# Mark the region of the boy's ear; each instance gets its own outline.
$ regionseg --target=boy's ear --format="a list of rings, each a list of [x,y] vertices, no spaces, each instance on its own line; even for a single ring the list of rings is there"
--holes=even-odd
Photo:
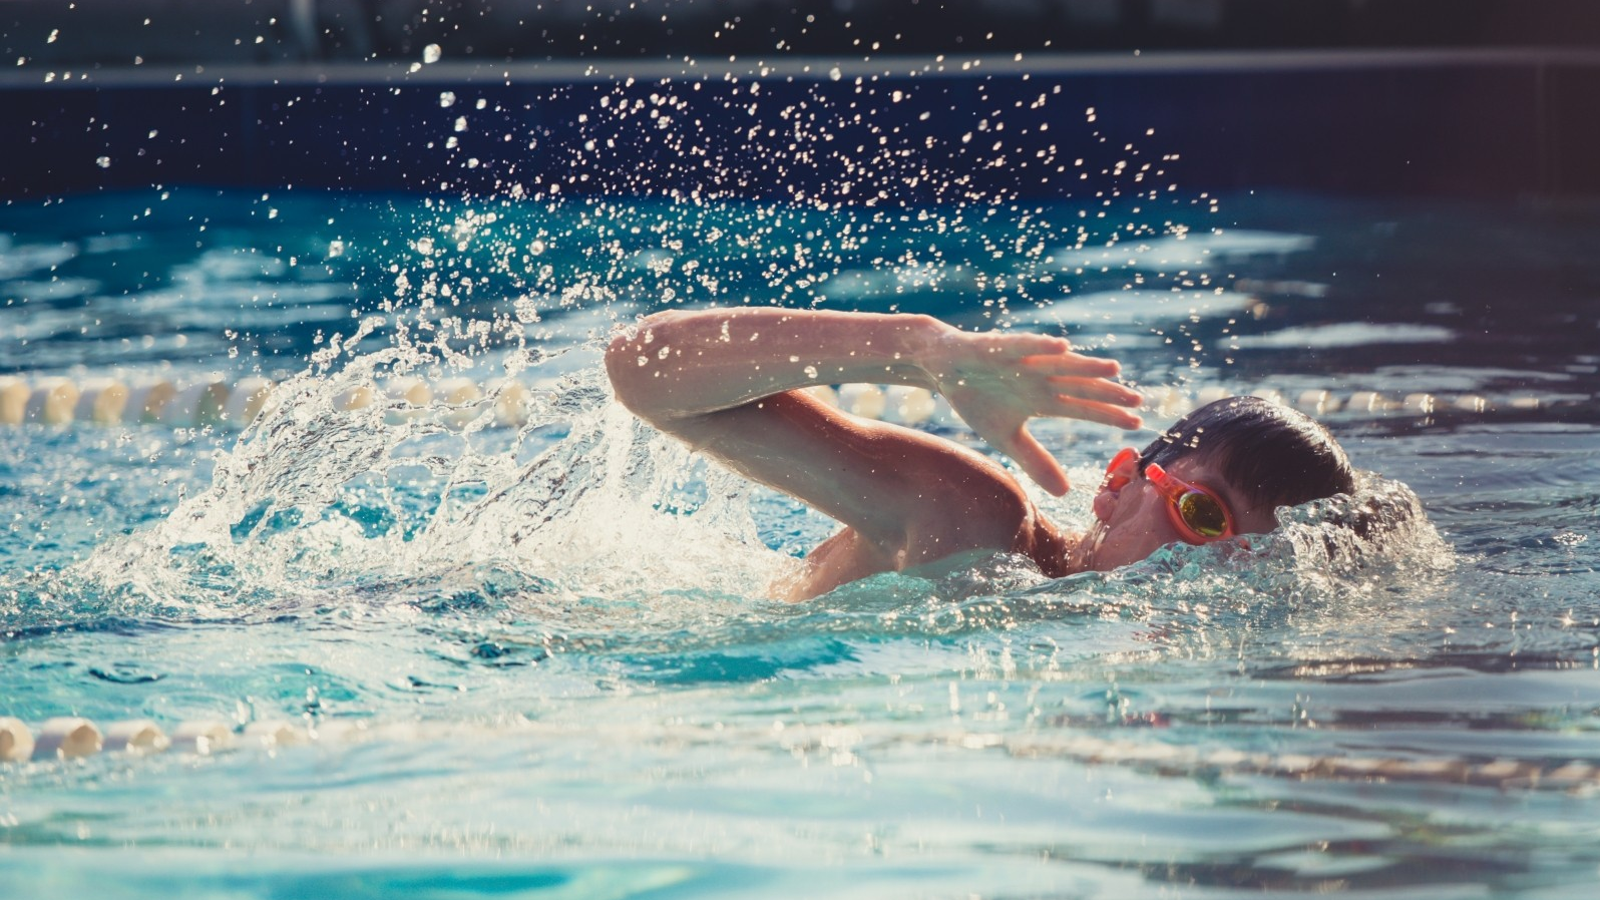
[[[1114,494],[1118,492],[1130,482],[1137,473],[1138,453],[1131,447],[1122,450],[1110,461],[1101,488],[1102,492],[1108,491]]]
[[[1107,468],[1104,480],[1092,503],[1092,512],[1101,522],[1109,524],[1121,490],[1129,484],[1136,475],[1139,456],[1133,448],[1125,448],[1114,456]]]

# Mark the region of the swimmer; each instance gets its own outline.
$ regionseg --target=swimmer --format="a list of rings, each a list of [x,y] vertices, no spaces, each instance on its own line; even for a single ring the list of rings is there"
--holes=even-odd
[[[1118,362],[1075,353],[1066,339],[1029,333],[967,332],[922,315],[738,308],[662,312],[613,338],[605,355],[608,374],[620,402],[641,419],[744,475],[805,502],[845,526],[809,553],[802,572],[780,592],[790,599],[806,599],[872,574],[913,569],[961,553],[984,550],[1025,554],[1049,577],[1120,567],[1172,542],[1206,543],[1274,529],[1276,508],[1353,491],[1354,476],[1344,453],[1324,428],[1298,412],[1251,397],[1220,400],[1186,416],[1141,452],[1126,448],[1112,459],[1093,503],[1094,523],[1083,531],[1046,519],[1009,471],[981,453],[927,432],[849,416],[800,389],[817,385],[864,382],[922,387],[942,395],[973,430],[1048,492],[1061,496],[1071,487],[1063,467],[1027,430],[1029,419],[1066,416],[1124,429],[1140,428],[1140,394],[1116,382]]]

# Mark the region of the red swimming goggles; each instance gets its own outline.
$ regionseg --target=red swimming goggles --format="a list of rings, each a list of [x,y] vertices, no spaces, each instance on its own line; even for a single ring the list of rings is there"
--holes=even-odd
[[[1236,534],[1230,511],[1223,499],[1207,488],[1186,482],[1168,473],[1159,464],[1151,463],[1145,466],[1144,474],[1149,483],[1166,499],[1169,518],[1184,542],[1200,544],[1232,537]],[[1121,472],[1131,471],[1130,466],[1136,460],[1137,452],[1132,448],[1125,448],[1114,457],[1107,469],[1106,486],[1115,491],[1130,483],[1132,476]]]

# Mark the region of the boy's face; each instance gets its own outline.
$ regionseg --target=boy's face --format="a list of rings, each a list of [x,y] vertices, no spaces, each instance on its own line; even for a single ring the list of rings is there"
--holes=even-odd
[[[1110,473],[1121,477],[1108,479],[1095,498],[1092,506],[1097,522],[1089,534],[1090,548],[1087,564],[1089,569],[1106,571],[1144,559],[1157,549],[1168,544],[1185,541],[1186,537],[1173,522],[1169,508],[1172,502],[1152,485],[1148,477],[1139,473],[1137,458],[1128,458]],[[1231,516],[1235,534],[1266,533],[1276,527],[1275,508],[1253,507],[1244,494],[1229,484],[1200,455],[1192,454],[1174,461],[1166,470],[1175,477],[1208,490],[1222,500]],[[1125,481],[1119,488],[1115,482]]]

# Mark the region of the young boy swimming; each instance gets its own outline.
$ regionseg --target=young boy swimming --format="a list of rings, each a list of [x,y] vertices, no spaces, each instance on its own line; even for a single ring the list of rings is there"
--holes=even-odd
[[[1223,399],[1186,416],[1139,454],[1128,448],[1114,457],[1093,503],[1095,522],[1084,532],[1047,520],[1008,471],[980,453],[926,432],[850,416],[799,390],[814,385],[862,382],[919,386],[941,394],[969,426],[1053,495],[1070,489],[1065,470],[1028,432],[1027,421],[1040,416],[1071,417],[1127,429],[1140,427],[1139,394],[1117,383],[1118,362],[1076,354],[1066,339],[1026,333],[967,333],[927,316],[739,308],[659,312],[611,340],[605,360],[617,398],[635,415],[752,479],[798,498],[845,526],[809,553],[804,570],[786,589],[791,600],[812,597],[872,574],[909,569],[966,551],[989,550],[1026,554],[1049,577],[1122,567],[1172,542],[1205,543],[1274,529],[1276,508],[1352,491],[1353,473],[1342,449],[1320,425],[1292,410],[1254,398]]]

